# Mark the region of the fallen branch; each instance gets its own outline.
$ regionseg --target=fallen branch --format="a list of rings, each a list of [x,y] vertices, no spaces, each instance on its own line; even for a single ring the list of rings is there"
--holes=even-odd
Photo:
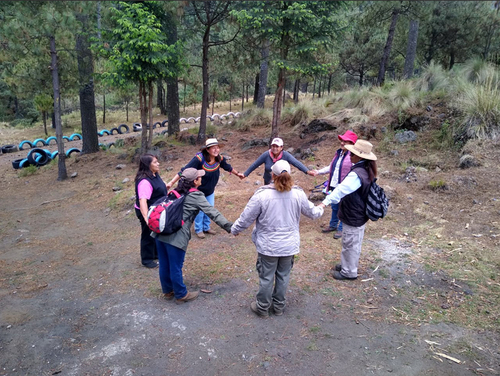
[[[438,353],[436,352],[435,354],[443,357],[459,364],[463,363],[461,361],[457,359],[442,353]]]

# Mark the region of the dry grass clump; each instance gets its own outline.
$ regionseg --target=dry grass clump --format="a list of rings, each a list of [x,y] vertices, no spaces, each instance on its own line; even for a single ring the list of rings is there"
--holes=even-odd
[[[233,122],[233,126],[238,130],[243,131],[249,131],[257,127],[269,127],[272,122],[272,110],[267,108],[262,109],[260,108],[251,108],[251,109],[244,111],[239,118],[238,118]]]

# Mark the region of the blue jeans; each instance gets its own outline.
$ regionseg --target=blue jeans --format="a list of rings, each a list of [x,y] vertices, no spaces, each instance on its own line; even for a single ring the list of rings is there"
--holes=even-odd
[[[203,212],[201,210],[195,218],[194,223],[194,227],[195,233],[199,233],[210,229],[210,218]],[[205,196],[207,200],[211,206],[214,206],[214,193],[210,194],[212,195],[206,196]]]
[[[160,281],[163,293],[167,293],[174,292],[175,298],[180,299],[187,295],[187,289],[183,281],[182,269],[185,257],[185,251],[172,245],[163,242],[156,239],[156,245],[158,253],[159,267],[159,273]]]
[[[329,225],[330,228],[337,228],[337,231],[342,231],[342,223],[339,219],[338,216],[339,204],[336,204],[332,203],[331,206],[332,210],[332,214],[331,219]]]

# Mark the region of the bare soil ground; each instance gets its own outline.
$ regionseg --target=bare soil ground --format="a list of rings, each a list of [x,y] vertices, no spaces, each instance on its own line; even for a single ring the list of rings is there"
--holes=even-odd
[[[388,375],[496,375],[500,373],[500,349],[498,297],[500,193],[498,189],[500,153],[498,144],[474,145],[482,166],[458,170],[458,153],[432,148],[432,133],[427,132],[417,144],[403,145],[382,141],[381,133],[373,141],[379,160],[380,182],[392,195],[389,215],[381,221],[368,223],[360,265],[360,277],[355,281],[334,281],[329,270],[339,260],[340,242],[321,232],[321,226],[328,225],[330,210],[319,221],[301,220],[301,252],[293,268],[285,315],[262,320],[249,309],[258,287],[254,247],[250,239],[250,229],[236,238],[217,228],[218,235],[202,240],[193,237],[188,250],[184,270],[187,287],[211,290],[184,306],[160,300],[158,272],[139,265],[139,224],[132,209],[136,166],[125,149],[67,159],[68,173],[78,172],[77,178],[57,182],[57,165],[43,168],[35,175],[20,178],[10,163],[21,154],[0,155],[1,226],[0,231],[0,375]],[[237,218],[262,179],[257,171],[242,181],[224,172],[216,191],[215,206],[231,221]],[[329,164],[338,144],[335,137],[350,126],[340,122],[336,131],[310,135],[302,139],[286,127],[282,133],[286,148],[316,148],[305,164],[317,168]],[[241,149],[247,140],[270,135],[269,127],[242,133],[229,127],[220,127],[216,137],[226,140],[223,151],[231,157],[231,165],[243,172],[266,147]],[[197,147],[167,140],[160,150],[162,175],[166,181],[197,152]],[[312,178],[295,169],[292,174],[297,184],[307,191],[323,181],[325,176]],[[120,136],[128,146],[135,143],[134,134]],[[443,180],[445,187],[430,188],[429,182]],[[461,265],[452,271],[446,264]]]

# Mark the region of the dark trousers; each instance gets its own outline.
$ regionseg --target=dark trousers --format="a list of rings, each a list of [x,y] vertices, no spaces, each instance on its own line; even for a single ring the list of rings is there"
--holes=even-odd
[[[136,208],[135,211],[141,225],[141,234],[140,247],[141,261],[143,265],[147,265],[154,261],[154,260],[158,258],[155,239],[150,236],[151,231],[148,226],[142,215],[141,211]]]

